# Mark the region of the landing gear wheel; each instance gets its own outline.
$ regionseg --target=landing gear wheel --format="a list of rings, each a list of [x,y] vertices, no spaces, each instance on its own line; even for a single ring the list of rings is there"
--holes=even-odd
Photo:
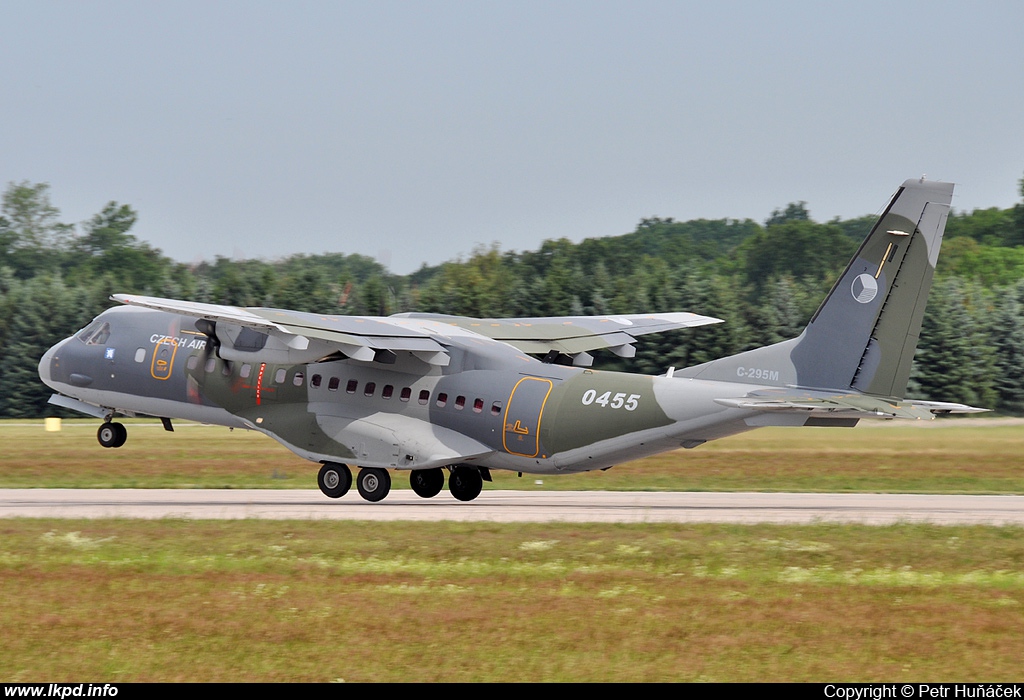
[[[449,480],[449,489],[452,495],[457,499],[461,501],[470,501],[474,499],[481,493],[483,481],[480,472],[475,469],[464,467],[456,467],[452,470]]]
[[[352,483],[352,474],[347,465],[337,463],[327,462],[320,469],[317,480],[320,491],[330,498],[340,498],[348,492]]]
[[[123,424],[112,422],[105,422],[99,428],[97,434],[97,438],[102,447],[109,448],[115,448],[123,446],[127,439],[127,431]]]
[[[387,496],[390,490],[391,484],[391,479],[387,470],[378,468],[364,468],[360,470],[357,479],[357,488],[361,496],[366,500],[372,502],[378,502]]]
[[[410,474],[410,484],[413,491],[419,496],[425,498],[430,498],[436,496],[442,489],[444,485],[444,476],[442,468],[435,468],[431,469],[423,469],[413,470]]]

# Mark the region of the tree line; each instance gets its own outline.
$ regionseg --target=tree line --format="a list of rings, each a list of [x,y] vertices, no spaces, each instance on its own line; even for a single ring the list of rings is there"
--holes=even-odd
[[[580,241],[549,240],[533,251],[503,251],[496,245],[478,248],[464,258],[397,276],[369,257],[354,254],[294,255],[277,261],[217,259],[191,265],[176,262],[131,233],[139,214],[129,205],[111,201],[91,219],[76,226],[62,222],[45,183],[9,183],[0,201],[0,417],[34,417],[54,412],[45,404],[50,392],[37,378],[36,367],[44,349],[82,327],[111,303],[112,293],[134,293],[240,306],[267,306],[330,314],[383,315],[414,310],[481,317],[588,315],[687,310],[724,319],[726,323],[644,337],[631,361],[598,353],[596,367],[656,374],[797,336],[873,224],[874,216],[816,223],[802,201],[776,210],[763,222],[735,219],[676,221],[670,218],[644,218],[631,233]],[[957,401],[1024,414],[1024,178],[1020,183],[1022,201],[1012,208],[952,212],[921,335],[908,395],[916,398]]]

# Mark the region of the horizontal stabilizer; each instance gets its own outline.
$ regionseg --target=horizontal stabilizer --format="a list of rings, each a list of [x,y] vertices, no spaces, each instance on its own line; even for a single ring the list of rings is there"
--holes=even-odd
[[[952,413],[978,413],[991,411],[990,409],[974,407],[958,403],[922,401],[913,400],[905,402],[917,407],[931,411],[933,414],[940,415]]]
[[[938,414],[983,412],[988,410],[955,403],[916,401],[892,401],[859,394],[831,394],[820,392],[758,393],[741,398],[728,398],[716,399],[716,403],[732,408],[739,408],[758,411],[797,413],[829,418],[859,418],[929,420]]]

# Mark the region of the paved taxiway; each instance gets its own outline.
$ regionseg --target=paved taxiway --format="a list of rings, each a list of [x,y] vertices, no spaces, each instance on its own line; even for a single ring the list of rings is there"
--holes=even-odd
[[[454,500],[446,491],[430,501],[422,499],[407,490],[395,490],[382,503],[367,503],[353,491],[340,500],[330,500],[313,490],[67,489],[0,489],[0,517],[64,518],[309,519],[528,522],[604,522],[641,523],[666,522],[789,523],[835,522],[877,524],[901,522],[928,522],[940,524],[1024,524],[1024,496],[973,496],[951,495],[753,493],[554,491],[550,492],[485,490],[477,500],[465,504]]]

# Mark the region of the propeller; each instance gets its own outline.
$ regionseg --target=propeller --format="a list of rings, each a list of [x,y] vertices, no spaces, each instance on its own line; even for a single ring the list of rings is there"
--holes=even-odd
[[[216,333],[216,322],[206,319],[197,319],[194,325],[197,330],[206,336],[207,340],[202,355],[202,363],[197,368],[197,373],[207,373],[207,365],[213,356],[223,360],[229,373],[233,370],[232,364],[220,357],[221,342]],[[202,404],[202,399],[199,381],[190,372],[187,382],[187,397],[190,402],[196,404]]]

